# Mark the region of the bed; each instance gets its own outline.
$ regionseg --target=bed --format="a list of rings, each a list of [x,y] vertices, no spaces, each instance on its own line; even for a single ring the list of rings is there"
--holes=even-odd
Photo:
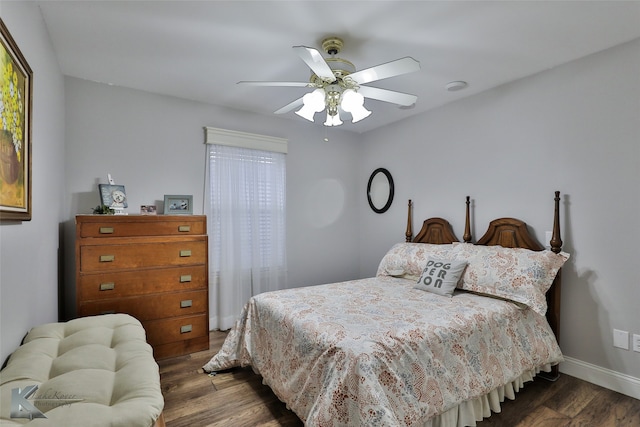
[[[559,192],[556,192],[551,250],[545,250],[529,233],[525,222],[512,218],[500,218],[491,222],[486,232],[475,244],[471,244],[468,196],[463,242],[459,242],[447,220],[440,218],[427,219],[414,239],[411,225],[412,205],[409,201],[405,242],[394,245],[382,259],[375,277],[345,282],[268,292],[252,297],[218,353],[202,368],[207,372],[226,370],[239,366],[250,366],[274,392],[308,426],[470,426],[500,410],[500,403],[506,398],[512,399],[525,382],[542,372],[557,376],[557,364],[563,360],[557,341],[559,321],[560,267],[570,256],[562,251],[559,224]]]

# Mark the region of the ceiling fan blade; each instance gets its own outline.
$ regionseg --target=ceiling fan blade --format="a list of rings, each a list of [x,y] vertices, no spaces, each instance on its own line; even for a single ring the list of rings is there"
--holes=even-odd
[[[364,84],[370,82],[400,75],[413,72],[420,70],[420,63],[411,57],[405,57],[400,59],[355,72],[347,76],[359,84]]]
[[[416,103],[417,99],[417,96],[400,92],[383,89],[367,86],[360,86],[357,92],[364,96],[365,98],[369,98],[396,104],[403,106],[410,106]]]
[[[293,48],[301,58],[317,76],[329,82],[335,81],[336,79],[331,69],[318,50],[304,46],[294,46]]]
[[[274,114],[283,114],[303,105],[303,98],[301,97],[274,112]]]
[[[236,84],[242,84],[254,86],[267,86],[288,87],[310,87],[310,83],[300,82],[288,82],[266,81],[240,81]]]

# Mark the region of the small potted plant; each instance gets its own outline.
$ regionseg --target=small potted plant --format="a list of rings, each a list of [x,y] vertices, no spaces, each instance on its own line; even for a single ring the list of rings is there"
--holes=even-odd
[[[111,208],[106,205],[97,205],[93,210],[93,214],[104,215],[113,215],[116,213]]]

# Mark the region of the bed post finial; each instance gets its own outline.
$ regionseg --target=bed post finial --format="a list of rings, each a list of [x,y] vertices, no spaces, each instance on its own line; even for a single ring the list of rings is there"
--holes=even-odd
[[[406,237],[406,242],[411,242],[412,238],[412,226],[411,222],[412,214],[412,201],[410,198],[408,201],[408,207],[407,226],[405,235]]]
[[[470,196],[466,196],[466,208],[465,227],[464,231],[463,240],[466,243],[470,243],[472,238],[472,237],[470,229]]]
[[[555,191],[555,195],[554,202],[555,203],[552,237],[549,244],[551,249],[554,253],[560,253],[563,243],[561,239],[560,228],[559,208],[560,196],[560,191]]]

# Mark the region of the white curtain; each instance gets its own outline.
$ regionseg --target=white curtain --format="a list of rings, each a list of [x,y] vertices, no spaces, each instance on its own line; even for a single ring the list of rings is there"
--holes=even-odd
[[[252,295],[284,288],[286,281],[285,225],[285,154],[281,153],[213,144],[207,144],[208,151],[206,197],[210,198],[205,205],[209,242],[210,329],[227,330],[236,322],[243,306]]]

